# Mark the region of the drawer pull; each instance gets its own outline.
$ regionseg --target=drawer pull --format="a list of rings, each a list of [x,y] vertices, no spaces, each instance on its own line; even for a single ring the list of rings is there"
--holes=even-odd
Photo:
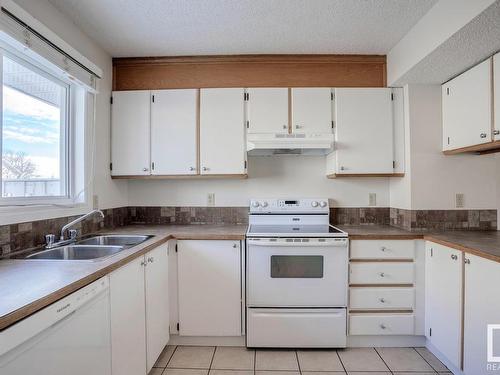
[[[383,323],[381,325],[380,323],[380,328],[384,330],[387,328]]]
[[[382,303],[385,303],[387,301],[383,298],[381,298],[378,300]]]
[[[456,260],[458,259],[458,256],[454,254],[452,254],[451,257],[451,259]]]
[[[381,277],[385,277],[385,273],[384,272],[380,272],[379,275]]]
[[[383,252],[384,252],[388,249],[384,246],[383,246],[379,249]]]

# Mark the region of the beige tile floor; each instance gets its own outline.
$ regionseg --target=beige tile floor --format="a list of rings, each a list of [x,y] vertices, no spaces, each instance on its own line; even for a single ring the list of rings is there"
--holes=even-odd
[[[344,374],[353,375],[410,375],[451,374],[441,362],[425,348],[357,348],[333,350],[252,350],[236,347],[167,346],[151,371],[149,375],[340,375]]]

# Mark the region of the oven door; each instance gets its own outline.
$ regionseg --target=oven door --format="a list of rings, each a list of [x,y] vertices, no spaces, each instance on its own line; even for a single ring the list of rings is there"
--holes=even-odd
[[[247,239],[247,306],[252,307],[342,307],[346,306],[347,296],[348,261],[348,239],[283,239],[261,238],[261,239]]]

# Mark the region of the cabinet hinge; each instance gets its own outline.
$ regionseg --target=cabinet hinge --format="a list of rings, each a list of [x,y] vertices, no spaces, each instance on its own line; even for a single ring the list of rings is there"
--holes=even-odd
[[[178,332],[180,329],[180,325],[178,322],[176,326],[177,330]]]
[[[110,171],[112,171],[112,163],[109,164]]]
[[[113,98],[111,95],[110,100],[110,104],[113,104]]]
[[[430,248],[430,256],[433,257],[433,248]]]
[[[244,164],[244,168],[246,171],[247,166],[247,162],[245,159]]]
[[[175,247],[175,251],[177,254],[178,250],[178,244],[176,244]]]
[[[449,146],[450,142],[450,137],[447,137],[447,143]]]
[[[248,101],[249,99],[249,93],[244,93],[244,101]]]
[[[154,104],[155,100],[155,95],[152,95],[152,101]]]
[[[432,328],[430,328],[429,331],[429,336],[432,336]]]
[[[246,124],[247,130],[249,127],[249,122],[247,119]]]
[[[392,164],[392,168],[395,169],[396,167],[396,161],[393,161]]]
[[[334,125],[335,123],[332,119],[331,124],[332,129],[334,129]]]
[[[154,170],[155,168],[155,164],[153,161],[151,164],[151,169]]]
[[[331,100],[333,101],[335,97],[333,92],[331,92]]]
[[[447,95],[451,94],[450,93],[450,88],[448,87],[447,86],[446,91]]]
[[[391,101],[394,101],[394,93],[391,93]]]

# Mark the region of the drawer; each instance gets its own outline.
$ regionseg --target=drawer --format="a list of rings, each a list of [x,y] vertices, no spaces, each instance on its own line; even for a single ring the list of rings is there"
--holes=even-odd
[[[345,308],[329,309],[321,309],[255,308],[247,308],[247,347],[290,347],[309,348],[332,347],[346,347],[347,335],[347,320]]]
[[[414,262],[350,262],[350,284],[413,284],[414,280]]]
[[[413,240],[352,240],[350,243],[350,259],[414,259],[414,247],[415,245]]]
[[[364,287],[350,287],[349,294],[350,298],[349,305],[350,309],[401,309],[405,309],[409,310],[414,308],[415,292],[414,288],[402,288]]]
[[[414,335],[414,314],[351,314],[349,321],[349,335]]]

